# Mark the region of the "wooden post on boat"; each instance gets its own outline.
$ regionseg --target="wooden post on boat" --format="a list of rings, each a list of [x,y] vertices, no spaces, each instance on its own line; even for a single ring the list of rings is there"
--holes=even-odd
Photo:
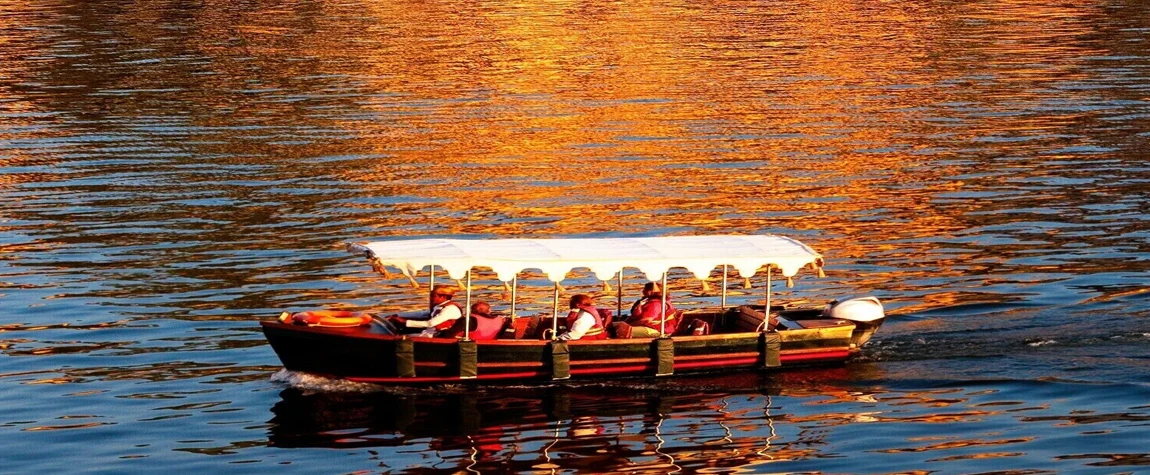
[[[570,378],[570,358],[569,351],[566,340],[553,340],[549,343],[550,363],[552,380],[565,380]]]
[[[477,343],[473,340],[465,339],[457,342],[458,353],[459,357],[459,375],[460,379],[473,379],[477,377]]]
[[[760,353],[762,356],[762,368],[776,368],[781,366],[781,361],[780,357],[782,336],[778,332],[765,330],[760,333]]]
[[[666,376],[674,374],[674,343],[672,338],[664,336],[656,339],[654,341],[652,350],[654,354],[656,366],[656,376]]]
[[[415,369],[414,342],[405,336],[400,339],[395,341],[395,354],[396,376],[401,377],[416,377]]]

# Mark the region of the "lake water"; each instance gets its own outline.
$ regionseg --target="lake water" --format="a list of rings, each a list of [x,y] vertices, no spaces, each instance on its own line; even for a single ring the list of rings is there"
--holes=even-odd
[[[186,473],[1137,473],[1150,467],[1150,163],[1150,3],[1141,1],[695,2],[234,1],[132,2],[48,0],[0,4],[0,472]],[[382,279],[342,246],[352,240],[398,236],[653,236],[715,233],[780,233],[798,237],[826,256],[827,278],[800,275],[793,289],[777,288],[780,301],[871,294],[883,298],[891,317],[858,359],[842,367],[778,373],[608,382],[570,386],[385,390],[284,372],[256,324],[285,310],[330,307],[386,312],[415,309],[427,299],[400,279]],[[679,306],[713,303],[717,297],[684,273],[671,275]],[[549,309],[549,287],[526,285],[527,308]],[[592,276],[574,273],[564,284],[569,291],[600,292]],[[498,302],[499,282],[479,278],[478,293]],[[635,276],[625,289],[633,297],[643,281]],[[735,302],[761,296],[736,291]]]

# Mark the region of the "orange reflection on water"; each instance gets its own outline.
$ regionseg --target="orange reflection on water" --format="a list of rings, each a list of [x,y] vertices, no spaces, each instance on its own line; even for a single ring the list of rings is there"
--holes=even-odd
[[[39,426],[22,429],[23,431],[32,432],[63,430],[70,430],[91,428],[109,425],[113,425],[115,423],[107,422],[89,422],[91,423],[44,426]]]
[[[0,85],[0,107],[27,129],[0,132],[0,140],[41,140],[33,153],[0,154],[0,166],[46,168],[41,171],[0,174],[0,187],[122,175],[164,183],[142,191],[130,183],[69,185],[31,221],[67,207],[68,197],[92,197],[92,211],[63,216],[102,224],[167,225],[173,216],[205,215],[207,222],[176,225],[208,229],[207,244],[293,249],[360,235],[538,235],[794,232],[826,254],[831,274],[837,260],[897,262],[910,269],[881,268],[855,279],[859,289],[905,290],[908,281],[967,277],[974,288],[996,284],[987,278],[1036,245],[1029,242],[987,245],[962,234],[973,227],[1012,224],[1015,208],[1046,210],[1086,199],[1054,185],[1037,193],[1010,179],[1060,179],[1066,170],[1048,171],[1047,159],[1084,159],[1062,149],[1106,140],[1080,137],[1079,129],[1099,121],[1088,105],[1115,93],[1088,86],[1101,74],[1088,58],[1121,53],[1129,44],[1100,34],[1098,5],[1043,5],[1019,1],[961,5],[853,5],[817,0],[788,5],[713,2],[697,6],[660,2],[626,4],[413,2],[239,4],[214,0],[190,5],[157,4],[106,10],[79,4],[0,18],[19,27],[0,29],[3,69],[15,79]],[[944,292],[909,310],[986,299],[977,292]],[[97,163],[71,177],[50,167],[86,159]],[[118,243],[104,236],[76,233],[67,243]],[[244,279],[219,266],[214,277],[233,283]],[[1047,264],[1034,272],[1075,271],[1080,268]],[[1051,243],[1076,241],[1048,232]],[[295,231],[267,229],[299,222]],[[157,168],[140,176],[143,161]],[[293,274],[268,279],[291,283]],[[261,230],[254,243],[248,225]]]
[[[882,449],[876,451],[883,453],[916,452],[920,452],[940,450],[950,450],[960,448],[964,448],[984,446],[993,446],[1026,443],[1036,439],[1032,437],[1025,438],[990,440],[957,440],[934,444],[924,447],[893,449]]]

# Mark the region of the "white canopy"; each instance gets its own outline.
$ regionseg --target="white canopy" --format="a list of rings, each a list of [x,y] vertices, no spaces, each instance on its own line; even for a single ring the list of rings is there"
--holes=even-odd
[[[808,264],[817,271],[822,267],[822,256],[809,247],[793,239],[775,235],[719,235],[715,236],[692,236],[613,238],[530,239],[403,239],[350,243],[347,251],[363,254],[376,265],[394,267],[410,278],[429,265],[436,265],[446,270],[453,279],[462,279],[474,266],[491,268],[502,282],[510,281],[522,270],[539,269],[554,283],[563,280],[568,272],[576,268],[588,268],[601,280],[609,280],[625,267],[637,268],[653,281],[658,279],[672,267],[682,267],[693,273],[696,278],[705,279],[717,266],[730,265],[742,276],[751,277],[762,266],[771,264],[779,268],[785,277],[791,277]]]

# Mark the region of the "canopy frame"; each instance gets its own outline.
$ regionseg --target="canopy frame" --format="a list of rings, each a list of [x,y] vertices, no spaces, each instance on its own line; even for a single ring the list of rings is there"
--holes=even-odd
[[[772,273],[777,267],[790,288],[793,276],[803,267],[810,266],[820,278],[824,276],[822,255],[793,238],[767,234],[763,235],[674,236],[668,237],[532,239],[456,239],[420,238],[348,243],[347,251],[364,255],[375,270],[387,276],[387,267],[397,268],[418,288],[416,273],[430,266],[428,285],[434,289],[436,266],[443,268],[451,279],[466,279],[466,297],[463,315],[466,323],[471,315],[472,271],[475,267],[490,267],[505,285],[510,281],[512,320],[516,315],[518,274],[529,269],[539,269],[554,285],[552,316],[552,339],[557,338],[560,283],[575,268],[588,268],[603,283],[618,275],[617,310],[622,317],[623,282],[625,267],[637,268],[650,281],[662,280],[662,301],[660,335],[666,337],[667,278],[671,268],[684,267],[706,285],[706,279],[716,267],[722,267],[722,294],[720,305],[724,310],[727,306],[728,278],[731,267],[747,281],[762,267],[766,268],[765,302],[764,313],[769,316],[771,307]],[[470,322],[464,325],[464,340],[470,340]]]
[[[719,235],[621,238],[512,239],[402,239],[348,243],[348,252],[363,254],[376,269],[396,268],[418,285],[413,276],[429,265],[442,267],[452,279],[461,280],[474,266],[491,268],[504,283],[514,280],[519,272],[530,269],[539,269],[553,282],[561,282],[572,269],[589,268],[600,281],[607,281],[626,267],[636,268],[653,282],[674,267],[684,267],[697,278],[704,281],[715,267],[724,266],[724,279],[728,265],[745,278],[752,276],[764,265],[777,267],[785,278],[792,278],[803,267],[810,266],[821,277],[823,260],[820,254],[797,240],[775,235]]]

